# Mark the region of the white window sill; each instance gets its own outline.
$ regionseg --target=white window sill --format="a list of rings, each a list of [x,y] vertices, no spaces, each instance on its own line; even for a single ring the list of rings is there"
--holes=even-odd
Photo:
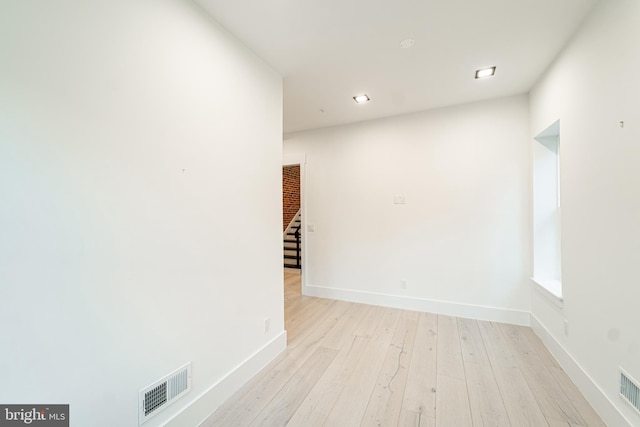
[[[534,288],[542,295],[559,308],[563,308],[562,283],[558,280],[541,279],[535,278],[531,278]]]

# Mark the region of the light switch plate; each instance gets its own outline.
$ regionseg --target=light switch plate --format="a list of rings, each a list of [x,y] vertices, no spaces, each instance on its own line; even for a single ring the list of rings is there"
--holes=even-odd
[[[394,204],[406,204],[406,196],[403,194],[399,194],[401,195],[395,195],[394,198]]]

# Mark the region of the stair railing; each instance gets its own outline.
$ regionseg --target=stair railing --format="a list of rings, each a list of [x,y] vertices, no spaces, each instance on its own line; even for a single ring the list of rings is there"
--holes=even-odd
[[[300,260],[301,260],[300,251],[300,245],[301,241],[300,236],[300,232],[301,224],[296,230],[294,234],[294,236],[296,240],[296,267],[299,268],[301,267]]]

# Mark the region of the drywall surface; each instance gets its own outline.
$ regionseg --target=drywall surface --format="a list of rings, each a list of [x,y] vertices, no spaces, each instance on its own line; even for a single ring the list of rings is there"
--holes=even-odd
[[[618,397],[620,366],[636,379],[640,381],[640,312],[637,307],[640,296],[637,267],[640,260],[640,167],[640,111],[638,104],[640,85],[637,78],[640,73],[640,2],[627,0],[610,0],[599,3],[563,52],[530,93],[531,137],[555,121],[560,120],[562,247],[562,279],[564,306],[561,310],[549,308],[549,301],[533,291],[533,315],[594,382],[631,425],[640,425],[640,416]],[[615,418],[606,418],[606,406],[595,404],[610,425],[624,425]],[[566,318],[568,335],[564,333],[563,323]]]
[[[70,403],[72,426],[138,426],[138,390],[191,360],[193,369],[193,391],[144,425],[159,426],[283,333],[281,210],[281,78],[190,1],[117,0],[106,2],[65,0],[2,2],[0,9],[0,225],[0,403]],[[271,331],[264,333],[264,318],[271,318]]]
[[[527,324],[529,306],[528,277],[530,268],[528,107],[527,95],[513,97],[338,127],[286,135],[284,143],[284,154],[306,153],[306,187],[303,213],[307,227],[305,247],[306,289],[313,294],[404,307],[442,311],[453,314],[486,318],[503,318],[486,314],[487,310],[512,311]],[[316,231],[308,232],[311,224]]]

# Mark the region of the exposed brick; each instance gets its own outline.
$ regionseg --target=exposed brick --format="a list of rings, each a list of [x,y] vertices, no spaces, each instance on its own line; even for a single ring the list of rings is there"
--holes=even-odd
[[[283,231],[284,231],[295,215],[300,208],[300,165],[294,165],[292,166],[283,166],[283,171],[282,175],[283,179]]]

